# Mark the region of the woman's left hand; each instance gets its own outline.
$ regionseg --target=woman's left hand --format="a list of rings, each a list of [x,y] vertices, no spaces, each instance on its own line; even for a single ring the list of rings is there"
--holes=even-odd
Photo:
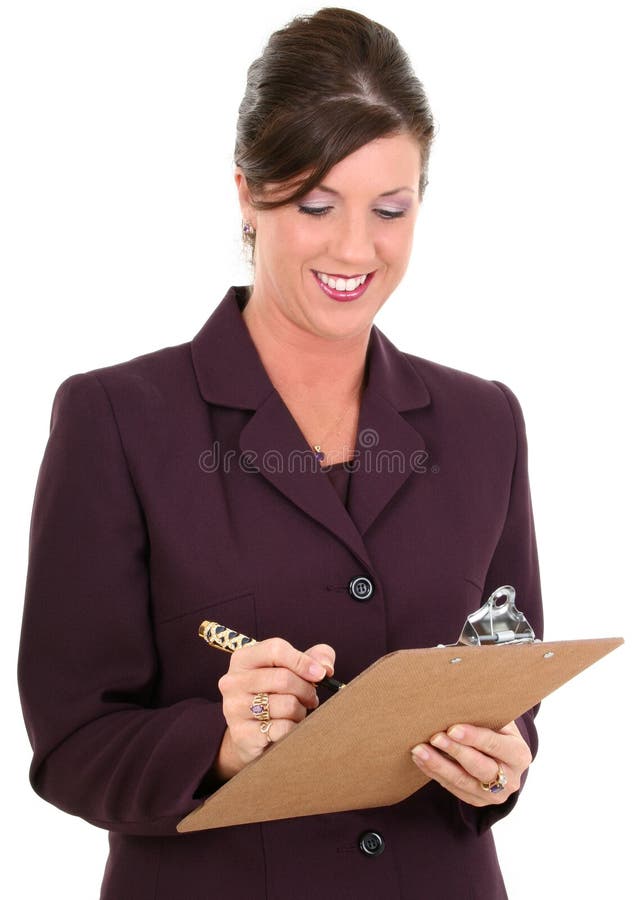
[[[421,759],[414,752],[417,748],[412,748],[412,758],[423,773],[436,781],[460,799],[477,807],[502,803],[520,787],[521,776],[532,761],[531,751],[513,720],[498,731],[466,724],[453,725],[447,732],[440,732],[432,736],[429,743],[416,745],[426,751],[428,759]],[[507,782],[503,789],[495,793],[485,790],[480,782],[490,783],[498,778],[500,764]]]

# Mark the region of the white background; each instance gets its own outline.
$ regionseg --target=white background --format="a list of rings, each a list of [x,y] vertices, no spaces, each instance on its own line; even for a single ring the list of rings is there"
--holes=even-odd
[[[635,53],[630,2],[409,2],[355,4],[355,8],[396,31],[428,93],[439,126],[409,272],[375,322],[403,350],[509,384],[525,413],[548,639],[623,635],[627,644],[545,700],[537,721],[542,746],[517,809],[494,829],[510,898],[629,896],[634,877],[627,821],[635,807],[635,701],[626,684],[635,677],[636,490],[635,401],[636,207]],[[247,283],[232,167],[236,115],[249,65],[273,31],[296,14],[319,9],[275,0],[215,6],[211,2],[3,2],[0,23],[2,322],[2,464],[4,597],[2,639],[4,848],[13,848],[2,869],[6,897],[97,898],[107,849],[107,833],[48,805],[31,791],[27,776],[31,752],[21,717],[15,675],[32,501],[55,389],[69,375],[191,339],[232,284]]]

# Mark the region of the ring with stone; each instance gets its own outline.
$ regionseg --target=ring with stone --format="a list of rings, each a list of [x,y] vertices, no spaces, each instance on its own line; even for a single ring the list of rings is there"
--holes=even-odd
[[[483,790],[493,793],[501,792],[505,788],[507,781],[502,765],[499,762],[498,767],[498,772],[496,778],[488,783],[484,782],[479,782]]]
[[[255,718],[264,721],[270,721],[269,700],[267,693],[259,693],[254,696],[250,710]]]

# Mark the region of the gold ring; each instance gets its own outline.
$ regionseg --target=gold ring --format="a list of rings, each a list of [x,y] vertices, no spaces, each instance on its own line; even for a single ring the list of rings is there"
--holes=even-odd
[[[486,791],[493,793],[501,792],[505,788],[507,781],[502,765],[499,762],[498,766],[498,770],[496,778],[488,783],[480,782],[481,788]]]
[[[269,730],[272,724],[273,724],[272,720],[268,720],[270,721],[264,722],[259,726],[261,732],[266,734],[267,739],[269,743],[274,743],[273,739],[269,736]]]
[[[270,721],[269,700],[267,693],[259,693],[254,696],[252,705],[251,705],[250,710],[255,718],[265,721]]]

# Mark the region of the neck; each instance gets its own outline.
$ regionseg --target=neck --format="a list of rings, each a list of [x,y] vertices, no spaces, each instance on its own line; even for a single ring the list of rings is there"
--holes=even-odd
[[[355,335],[341,336],[321,335],[303,328],[286,317],[272,304],[260,303],[253,293],[242,311],[242,316],[264,366],[276,388],[284,390],[288,388],[297,392],[342,398],[359,397],[365,372],[366,356],[371,326]]]

